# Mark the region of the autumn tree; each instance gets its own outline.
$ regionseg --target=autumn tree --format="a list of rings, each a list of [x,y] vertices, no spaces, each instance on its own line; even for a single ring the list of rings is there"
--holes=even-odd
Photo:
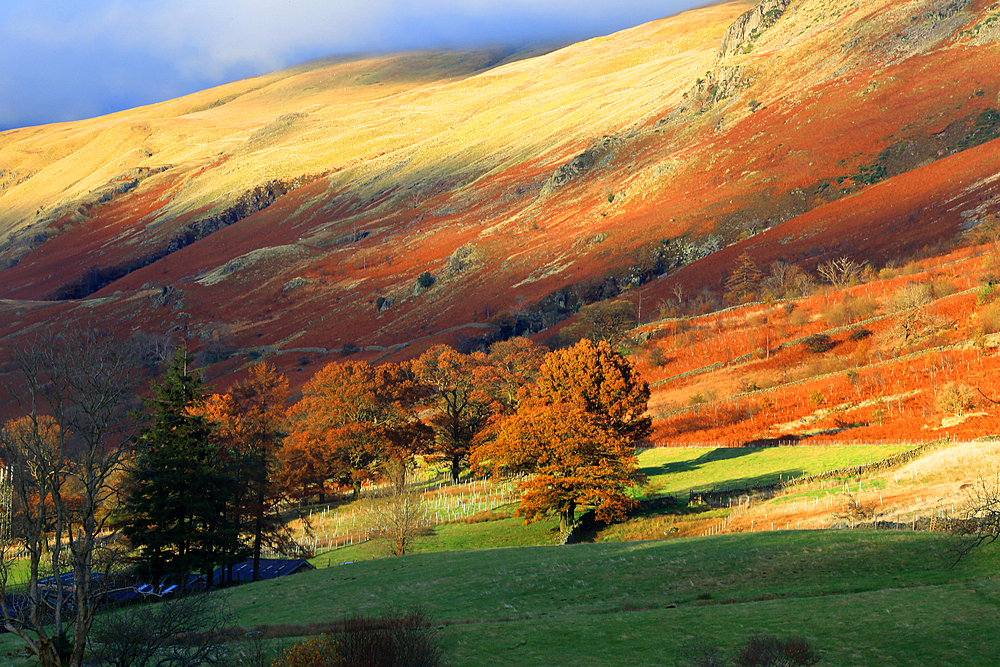
[[[524,396],[514,415],[497,415],[477,438],[471,461],[476,467],[498,474],[520,472],[532,475],[521,484],[522,500],[518,513],[528,523],[554,512],[559,515],[561,528],[566,531],[573,525],[577,508],[583,505],[595,507],[598,518],[605,520],[621,519],[632,503],[624,491],[639,479],[635,469],[634,442],[651,432],[651,420],[645,415],[649,394],[648,386],[639,376],[631,364],[605,341],[596,342],[585,339],[573,347],[547,354],[539,368],[537,380],[531,392]]]
[[[636,310],[633,304],[624,299],[599,301],[581,308],[578,314],[579,321],[583,323],[587,331],[587,336],[593,340],[604,340],[613,345],[620,343],[636,325],[637,321]]]
[[[379,478],[381,465],[392,456],[406,457],[425,450],[430,433],[416,418],[415,408],[420,395],[418,386],[408,365],[388,364],[379,366],[353,361],[345,363],[333,363],[320,370],[303,388],[303,396],[288,412],[289,432],[279,456],[282,462],[281,478],[284,485],[301,497],[310,491],[323,492],[325,481],[332,480],[338,484],[352,486],[356,496],[363,481]]]
[[[175,355],[162,380],[155,388],[155,396],[146,403],[152,412],[150,425],[141,435],[131,481],[121,514],[122,531],[147,565],[155,580],[166,574],[179,575],[182,588],[186,588],[188,572],[210,573],[214,565],[239,548],[239,527],[227,510],[230,500],[236,494],[236,484],[226,452],[212,436],[212,425],[203,415],[204,391],[199,374],[189,368],[187,351],[182,349]]]
[[[41,338],[27,348],[15,351],[11,359],[17,386],[8,387],[23,416],[8,422],[0,435],[0,455],[8,466],[19,516],[18,535],[28,556],[27,609],[13,610],[8,607],[8,563],[5,557],[0,568],[0,601],[5,629],[21,638],[42,665],[79,667],[83,662],[88,637],[103,591],[100,574],[107,574],[114,561],[101,558],[105,547],[101,537],[108,529],[108,517],[117,496],[120,479],[131,453],[137,423],[133,411],[143,366],[135,346],[108,333],[85,329],[76,333]],[[52,575],[52,590],[43,591],[40,579],[43,563]],[[71,575],[72,586],[64,585],[66,574]]]
[[[519,486],[523,497],[516,513],[527,523],[543,519],[553,512],[559,516],[561,530],[565,532],[574,525],[577,507],[594,506],[598,520],[622,520],[634,503],[625,493],[636,481],[634,447],[630,439],[611,428],[597,416],[571,404],[549,405],[538,403],[521,408],[516,414],[503,419],[474,451],[472,461],[476,467],[497,474],[527,473],[531,476]]]
[[[551,352],[545,358],[539,371],[535,395],[537,402],[548,405],[568,404],[575,406],[601,420],[615,433],[633,442],[651,433],[652,419],[645,415],[650,394],[648,386],[628,360],[610,346],[607,341],[594,342],[584,339],[571,348]]]
[[[725,282],[725,298],[730,301],[741,303],[752,301],[757,295],[762,279],[762,273],[749,253],[744,251],[737,260],[736,266]]]
[[[447,346],[441,345],[432,348],[412,363],[412,368],[417,380],[429,389],[431,400],[436,413],[430,420],[436,435],[436,449],[450,464],[452,479],[457,480],[468,459],[473,440],[478,432],[486,423],[494,409],[494,399],[489,395],[487,378],[491,375],[488,359],[483,353],[462,354]]]
[[[287,380],[271,365],[261,362],[252,367],[246,380],[237,383],[226,393],[209,396],[203,413],[213,425],[214,434],[225,451],[232,468],[230,473],[235,479],[235,493],[230,501],[231,510],[242,534],[249,534],[251,538],[250,550],[253,561],[253,580],[259,580],[259,563],[265,540],[274,548],[287,552],[292,543],[277,507],[281,496],[274,478],[277,464],[277,452],[281,445],[285,420],[285,405],[288,389]]]
[[[488,371],[487,382],[488,390],[501,409],[509,413],[514,412],[517,408],[521,399],[537,379],[541,366],[546,354],[546,350],[529,339],[522,337],[517,337],[498,342],[491,346],[487,356]]]

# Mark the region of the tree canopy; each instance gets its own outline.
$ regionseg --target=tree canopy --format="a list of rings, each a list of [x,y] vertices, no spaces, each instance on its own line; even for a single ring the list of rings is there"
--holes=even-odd
[[[566,404],[574,405],[592,415],[599,417],[616,433],[633,441],[647,436],[652,430],[652,419],[645,415],[650,394],[648,386],[629,361],[611,347],[607,341],[594,342],[584,339],[572,347],[550,353],[541,365],[534,396],[540,402],[547,405]]]
[[[385,458],[407,456],[424,451],[428,444],[430,432],[416,417],[416,406],[420,393],[412,373],[407,364],[388,364],[379,366],[354,361],[345,363],[332,363],[322,369],[304,386],[302,398],[288,410],[289,435],[280,455],[284,465],[280,474],[283,484],[295,494],[303,497],[324,492],[326,482],[353,487],[356,494],[363,482],[377,478],[379,466]]]
[[[493,435],[473,451],[473,464],[496,474],[520,472],[532,474],[529,479],[521,484],[522,498],[517,513],[527,523],[544,518],[554,511],[559,516],[561,531],[573,527],[577,507],[594,506],[598,520],[621,520],[634,503],[624,492],[634,484],[636,460],[630,440],[609,428],[597,417],[574,405],[564,404],[548,405],[535,403],[500,421]]]

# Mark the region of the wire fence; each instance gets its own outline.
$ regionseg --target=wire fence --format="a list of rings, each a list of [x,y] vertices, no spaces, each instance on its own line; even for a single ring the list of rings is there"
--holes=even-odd
[[[519,485],[528,477],[524,475],[502,478],[484,477],[453,482],[442,475],[431,475],[418,478],[415,485],[420,494],[421,511],[417,527],[429,527],[469,519],[520,500]],[[352,503],[347,506],[328,505],[311,509],[303,515],[303,528],[296,541],[302,551],[313,554],[366,542],[380,532],[375,512],[365,503]],[[387,483],[362,485],[360,497],[369,503],[376,503],[392,494],[392,486]],[[275,549],[265,549],[263,555],[270,558],[280,557]]]

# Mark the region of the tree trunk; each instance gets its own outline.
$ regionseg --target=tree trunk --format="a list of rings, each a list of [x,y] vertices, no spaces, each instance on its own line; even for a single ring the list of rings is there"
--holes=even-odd
[[[458,482],[460,476],[461,470],[461,456],[453,456],[451,462],[451,474],[453,482]]]
[[[253,564],[252,581],[260,581],[260,562],[262,545],[264,501],[263,493],[258,493],[255,515],[253,554]]]
[[[568,505],[564,506],[560,513],[560,532],[564,533],[571,529],[575,523],[575,502],[570,501]]]

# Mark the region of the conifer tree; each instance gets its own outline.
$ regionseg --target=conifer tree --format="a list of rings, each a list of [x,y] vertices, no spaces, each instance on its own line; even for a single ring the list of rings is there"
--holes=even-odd
[[[737,260],[737,265],[733,272],[727,279],[725,283],[725,295],[728,300],[739,303],[751,301],[756,297],[762,280],[762,273],[749,253],[744,251]]]
[[[227,502],[233,491],[234,481],[228,473],[223,451],[212,440],[210,422],[196,411],[204,401],[202,382],[198,374],[189,370],[186,349],[176,355],[148,405],[152,412],[152,424],[141,436],[131,488],[124,505],[125,520],[122,531],[144,559],[154,577],[170,574],[181,575],[180,585],[186,586],[188,573],[201,571],[210,575],[212,566],[238,549],[238,528],[227,511]]]

